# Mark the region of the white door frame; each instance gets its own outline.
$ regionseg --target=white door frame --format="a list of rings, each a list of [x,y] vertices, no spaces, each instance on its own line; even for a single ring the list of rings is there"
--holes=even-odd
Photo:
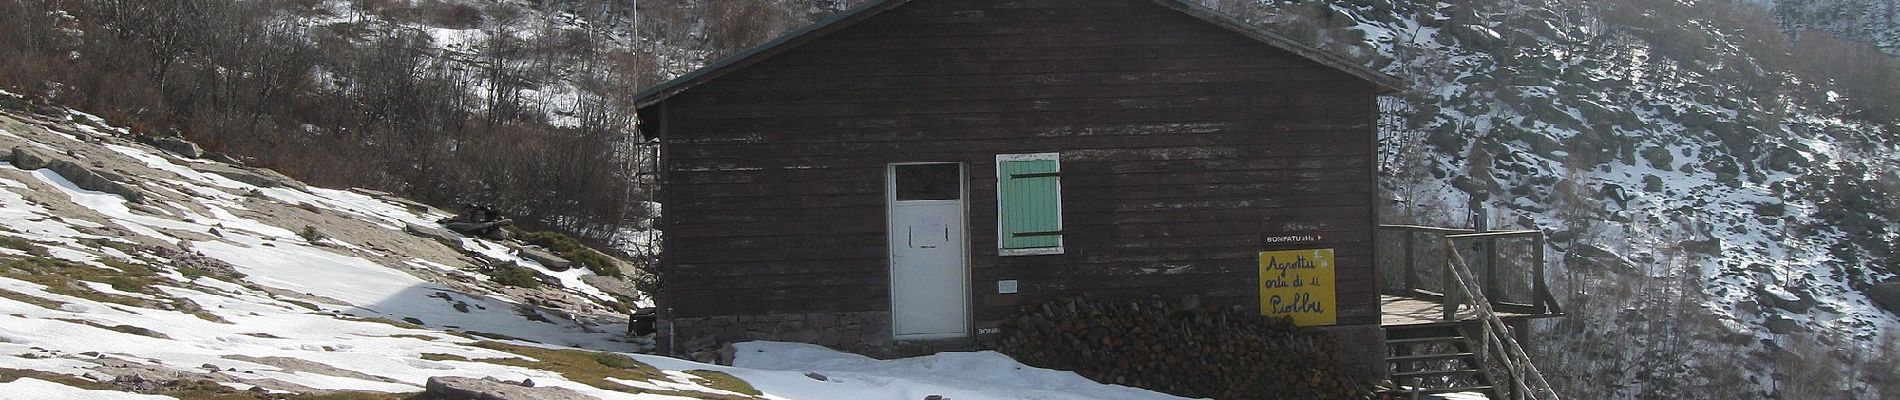
[[[885,173],[886,195],[886,222],[885,239],[887,243],[887,265],[889,304],[893,339],[897,341],[946,339],[971,337],[972,321],[970,251],[968,231],[969,203],[969,175],[967,166],[960,162],[905,162],[887,164]],[[897,333],[897,299],[896,246],[891,241],[891,231],[897,228],[895,207],[897,203],[896,167],[908,165],[928,165],[949,164],[957,165],[959,170],[958,185],[959,195],[957,200],[918,200],[904,201],[909,204],[946,204],[955,203],[959,205],[960,236],[950,239],[962,243],[963,251],[958,254],[962,282],[961,295],[958,303],[961,313],[963,332],[901,335]]]

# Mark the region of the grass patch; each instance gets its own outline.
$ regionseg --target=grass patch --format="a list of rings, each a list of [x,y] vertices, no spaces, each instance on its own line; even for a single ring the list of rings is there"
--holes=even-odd
[[[396,338],[405,338],[421,340],[426,341],[436,341],[440,338],[433,336],[413,334],[398,334],[396,335],[392,335],[387,337]]]
[[[151,308],[148,301],[140,298],[103,293],[76,282],[87,281],[103,283],[121,291],[161,296],[149,287],[158,277],[147,268],[110,259],[101,259],[109,265],[118,265],[119,271],[86,266],[58,260],[35,257],[11,261],[0,269],[0,275],[46,286],[48,292],[106,303],[145,308]]]
[[[106,239],[81,239],[79,243],[95,248],[111,248],[127,254],[139,254],[139,249],[137,244]]]
[[[58,383],[65,385],[83,389],[100,390],[118,390],[118,388],[108,383],[94,382],[77,377],[68,375],[32,370],[0,368],[0,383],[6,383],[15,381],[21,378],[30,378]]]
[[[502,285],[532,289],[540,287],[542,283],[536,276],[536,272],[531,269],[512,264],[501,264],[486,268],[481,272],[490,277],[492,281]]]
[[[207,321],[226,324],[232,323],[209,312],[199,305],[187,299],[173,297],[152,288],[162,278],[149,267],[113,258],[102,258],[98,260],[112,269],[86,266],[63,261],[43,258],[29,258],[8,262],[0,271],[0,275],[43,285],[48,292],[100,302],[134,307],[171,310],[192,315]],[[156,301],[136,297],[105,293],[86,285],[79,284],[80,281],[103,283],[118,291],[144,294],[161,299]],[[49,300],[29,301],[33,297],[16,294],[8,298],[56,309],[64,303]]]
[[[458,361],[467,362],[472,360],[462,356],[442,353],[422,353],[419,358],[429,361]]]
[[[275,300],[287,303],[313,311],[319,312],[323,311],[320,307],[313,303],[298,300],[281,298],[276,298]]]
[[[763,393],[745,381],[729,374],[721,372],[708,370],[691,370],[686,373],[704,380],[698,383],[710,388],[744,394],[751,396],[763,396]]]
[[[0,247],[22,251],[34,256],[45,257],[50,253],[43,247],[31,241],[22,238],[6,236],[0,236]]]
[[[585,245],[576,239],[561,233],[544,231],[538,232],[523,232],[517,232],[517,238],[525,242],[546,248],[563,258],[588,269],[598,275],[614,277],[623,276],[617,264],[609,257]]]
[[[550,349],[485,341],[476,343],[475,347],[506,352],[532,358],[533,360],[518,358],[495,358],[475,360],[487,363],[545,370],[558,373],[569,380],[604,389],[633,393],[643,393],[640,389],[606,380],[610,378],[635,381],[650,381],[666,377],[656,368],[621,355],[580,350]]]
[[[41,307],[51,310],[60,310],[66,303],[46,299],[6,290],[0,288],[0,298],[4,298]]]
[[[256,393],[238,390],[206,380],[183,380],[168,382],[152,393],[187,400],[256,400],[264,398],[290,400],[421,400],[426,399],[419,393],[386,393],[351,391],[315,394],[271,395],[271,397],[261,397]],[[0,368],[0,383],[12,382],[22,378],[30,378],[52,382],[81,389],[120,392],[131,392],[125,388],[110,383],[89,381],[75,376],[38,371]]]
[[[328,237],[312,225],[306,225],[298,233],[299,236],[309,242],[315,242]]]
[[[631,381],[671,381],[668,377],[658,369],[627,356],[618,354],[574,349],[552,349],[517,345],[488,341],[472,344],[476,347],[510,353],[533,359],[515,358],[488,358],[473,360],[477,362],[537,369],[559,373],[565,379],[603,389],[638,394],[645,393],[703,399],[753,399],[763,394],[746,382],[726,374],[705,370],[703,374],[692,372],[694,376],[705,379],[704,385],[722,390],[751,395],[746,397],[690,391],[640,389],[606,380],[610,378]]]
[[[381,317],[362,317],[347,315],[338,315],[337,318],[351,321],[380,323],[407,329],[427,329],[426,327],[411,323],[393,320]]]
[[[195,280],[202,277],[207,277],[218,280],[234,283],[241,283],[240,281],[246,275],[235,272],[221,272],[190,266],[174,264],[173,269],[190,280]]]
[[[467,336],[471,336],[496,340],[517,340],[526,341],[522,339],[506,335],[476,331],[467,331],[463,333]]]

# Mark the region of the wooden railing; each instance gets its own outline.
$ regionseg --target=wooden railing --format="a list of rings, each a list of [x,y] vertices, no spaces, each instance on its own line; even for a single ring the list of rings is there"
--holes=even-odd
[[[1444,306],[1445,320],[1457,320],[1455,316],[1464,301],[1458,297],[1464,290],[1457,288],[1451,272],[1451,256],[1470,251],[1482,257],[1482,274],[1474,274],[1481,295],[1489,300],[1491,308],[1524,315],[1561,315],[1563,311],[1545,283],[1545,240],[1541,231],[1482,231],[1470,229],[1399,225],[1382,225],[1379,230],[1384,234],[1400,234],[1399,249],[1384,248],[1384,252],[1398,251],[1396,262],[1380,262],[1383,279],[1381,291],[1388,294],[1441,301]],[[1507,256],[1502,249],[1513,244],[1524,249]],[[1435,248],[1420,248],[1429,244],[1440,245]],[[1434,252],[1443,254],[1437,257],[1428,256]],[[1421,267],[1421,261],[1429,261]]]
[[[1492,306],[1492,302],[1485,295],[1486,289],[1477,282],[1477,277],[1468,268],[1462,255],[1456,251],[1447,251],[1445,263],[1450,282],[1454,282],[1446,293],[1453,293],[1446,298],[1460,297],[1476,311],[1479,328],[1479,336],[1473,346],[1478,358],[1488,364],[1499,366],[1504,370],[1501,374],[1508,385],[1494,385],[1497,398],[1521,400],[1560,400],[1559,396],[1533,364],[1532,360],[1516,339],[1511,327],[1503,321]],[[1482,234],[1450,235],[1442,239],[1442,243],[1450,249],[1459,240],[1483,239],[1495,236],[1521,233],[1497,232],[1492,235]],[[1447,306],[1447,319],[1451,316],[1452,306]],[[1537,235],[1539,246],[1542,241],[1541,233],[1531,232]],[[1488,374],[1497,371],[1481,371]]]

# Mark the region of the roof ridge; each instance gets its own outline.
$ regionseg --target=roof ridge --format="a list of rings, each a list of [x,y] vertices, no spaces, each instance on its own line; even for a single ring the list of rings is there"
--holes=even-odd
[[[701,68],[641,91],[635,95],[636,108],[645,108],[702,83],[757,63],[763,60],[907,3],[912,0],[871,0],[857,6],[766,42],[746,49]],[[1182,13],[1332,68],[1377,85],[1386,93],[1402,90],[1406,87],[1404,80],[1365,66],[1334,53],[1302,43],[1260,26],[1254,25],[1189,0],[1148,0],[1153,3]]]

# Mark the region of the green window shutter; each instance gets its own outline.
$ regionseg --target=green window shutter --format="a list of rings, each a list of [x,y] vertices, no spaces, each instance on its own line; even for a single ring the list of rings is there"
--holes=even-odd
[[[999,250],[1001,255],[1029,255],[1062,254],[1063,227],[1062,223],[1059,155],[1055,153],[997,155],[998,184]]]

